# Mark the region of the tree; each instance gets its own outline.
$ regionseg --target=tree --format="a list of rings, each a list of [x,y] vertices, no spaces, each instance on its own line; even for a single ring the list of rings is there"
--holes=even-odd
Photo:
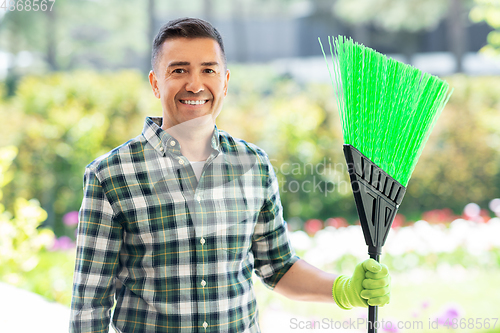
[[[213,22],[214,16],[214,5],[213,0],[203,0],[203,15],[206,20],[210,22]]]
[[[147,32],[149,42],[151,44],[155,37],[157,32],[156,21],[156,14],[155,16],[156,8],[156,1],[154,0],[148,0],[148,5],[147,9],[148,15],[148,34]],[[146,73],[150,71],[151,67],[150,58],[146,56],[145,61],[145,71]]]
[[[465,7],[465,0],[450,0],[449,5],[449,14],[447,19],[448,27],[448,37],[450,41],[450,47],[456,61],[456,72],[463,72],[462,60],[467,48],[466,24],[467,20],[466,13],[467,15],[467,10]]]
[[[240,62],[244,62],[248,60],[248,53],[247,49],[248,45],[248,38],[246,37],[245,14],[245,10],[244,1],[240,0],[234,0],[232,3],[232,22],[235,38],[234,37],[235,51],[236,61]]]

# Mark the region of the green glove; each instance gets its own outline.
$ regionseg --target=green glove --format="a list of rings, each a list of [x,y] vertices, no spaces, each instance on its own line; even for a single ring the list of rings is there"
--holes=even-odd
[[[382,306],[389,303],[390,299],[390,288],[391,278],[388,271],[387,266],[379,263],[373,259],[368,259],[358,264],[355,268],[354,274],[350,278],[343,275],[338,276],[335,281],[332,290],[333,297],[338,306],[343,309],[350,309],[354,307]]]

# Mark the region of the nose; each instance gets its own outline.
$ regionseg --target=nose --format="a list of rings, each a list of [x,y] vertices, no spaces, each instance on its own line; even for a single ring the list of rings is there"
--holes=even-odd
[[[202,92],[204,89],[202,81],[200,75],[196,73],[191,73],[193,74],[189,75],[188,81],[186,85],[186,91],[188,91],[196,94],[197,93]]]

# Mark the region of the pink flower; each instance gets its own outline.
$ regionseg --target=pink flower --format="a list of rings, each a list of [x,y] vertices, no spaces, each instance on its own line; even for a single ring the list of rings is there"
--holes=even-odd
[[[478,217],[480,216],[480,212],[481,210],[480,206],[475,203],[470,203],[466,205],[463,212],[465,217],[470,220],[474,220]]]
[[[448,326],[452,324],[454,319],[457,319],[461,317],[461,312],[459,308],[457,306],[451,305],[437,318],[439,324],[442,325],[446,325]]]
[[[490,220],[490,216],[488,211],[485,209],[481,209],[480,213],[480,217],[481,217],[483,221],[481,222],[488,222]]]
[[[466,205],[462,216],[465,219],[476,222],[477,223],[484,223],[489,221],[490,217],[488,211],[484,209],[481,209],[478,205],[474,203],[469,203],[471,204]]]
[[[313,235],[317,232],[323,228],[323,223],[321,220],[317,219],[309,219],[311,220],[307,220],[304,225],[304,229],[309,235]]]
[[[342,217],[337,217],[335,218],[328,218],[325,222],[325,223],[327,226],[331,226],[335,228],[347,227],[349,225],[346,219]]]
[[[66,213],[63,217],[63,223],[68,226],[72,226],[77,225],[79,220],[78,213],[77,211],[73,211]]]
[[[393,222],[391,226],[391,228],[398,228],[403,226],[406,220],[405,216],[401,214],[396,214],[396,215]]]
[[[75,243],[72,241],[70,237],[66,236],[61,236],[55,240],[53,245],[51,249],[51,251],[57,251],[61,250],[61,251],[73,249],[75,247]]]
[[[489,206],[490,210],[494,212],[497,217],[500,217],[500,198],[496,198],[492,200],[491,200],[489,204]]]
[[[445,209],[437,209],[425,212],[422,215],[422,219],[426,221],[431,224],[444,223],[450,222],[458,218],[454,215],[452,210],[448,208],[443,208]]]

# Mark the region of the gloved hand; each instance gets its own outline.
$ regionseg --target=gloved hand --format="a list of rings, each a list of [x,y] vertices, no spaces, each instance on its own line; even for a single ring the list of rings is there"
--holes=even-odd
[[[338,306],[343,309],[350,309],[354,307],[382,306],[389,303],[390,299],[390,288],[391,278],[388,271],[387,266],[379,263],[373,259],[368,259],[356,265],[353,276],[349,278],[343,275],[338,276],[335,281],[332,290],[333,297]]]

